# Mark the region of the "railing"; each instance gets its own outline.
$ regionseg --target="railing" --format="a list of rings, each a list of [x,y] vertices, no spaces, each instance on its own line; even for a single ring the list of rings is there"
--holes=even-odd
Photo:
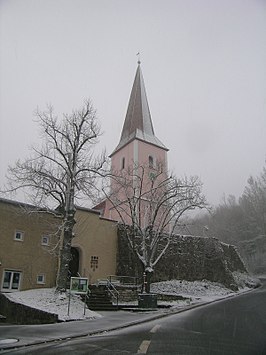
[[[139,277],[110,275],[107,279],[98,279],[97,282],[98,286],[102,286],[101,285],[106,287],[108,292],[111,296],[114,301],[115,299],[116,305],[118,308],[119,296],[119,292],[116,287],[121,287],[130,288],[136,290],[137,293],[141,287],[141,285],[139,282]]]
[[[108,278],[110,283],[111,283],[114,285],[119,286],[134,287],[138,288],[140,286],[139,282],[139,278],[137,277],[128,276],[124,276],[110,275]]]
[[[106,283],[107,289],[109,293],[116,301],[116,305],[118,308],[119,294],[119,293],[113,284],[107,279],[107,285]]]

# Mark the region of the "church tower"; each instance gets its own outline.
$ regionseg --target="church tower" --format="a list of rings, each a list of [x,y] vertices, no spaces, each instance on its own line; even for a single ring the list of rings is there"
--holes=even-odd
[[[157,162],[163,163],[166,171],[167,171],[167,153],[168,149],[165,146],[155,135],[150,112],[143,78],[140,65],[140,61],[138,61],[138,65],[131,93],[128,105],[126,116],[123,127],[119,143],[110,156],[112,169],[116,171],[126,169],[128,165],[137,164],[137,165],[148,164],[155,167]]]
[[[118,172],[125,170],[131,166],[150,166],[148,167],[154,170],[159,163],[167,175],[167,148],[155,135],[149,107],[143,78],[141,70],[140,61],[138,61],[138,64],[133,85],[131,92],[125,119],[119,143],[110,156],[111,160],[111,170]],[[112,219],[117,219],[117,215],[109,205],[107,200],[104,206],[104,217]]]

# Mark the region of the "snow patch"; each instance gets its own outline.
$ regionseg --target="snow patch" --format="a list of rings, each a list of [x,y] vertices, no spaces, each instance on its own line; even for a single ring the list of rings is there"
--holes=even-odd
[[[151,285],[151,292],[170,295],[177,296],[182,296],[189,299],[194,302],[197,301],[209,301],[231,295],[233,292],[220,284],[204,280],[202,281],[196,281],[174,280],[169,281],[159,282]]]
[[[251,288],[255,288],[261,285],[261,283],[259,279],[246,273],[241,273],[236,271],[232,273],[235,281],[237,285],[240,289]]]
[[[201,302],[206,302],[230,296],[242,292],[246,291],[251,288],[255,288],[261,284],[258,279],[244,273],[234,272],[233,274],[235,281],[239,288],[239,291],[235,292],[218,283],[211,282],[206,280],[198,281],[175,280],[159,282],[151,284],[151,292],[161,294],[177,296],[181,296],[187,299],[178,301],[160,301],[161,304],[167,304],[175,307],[182,308],[189,304],[193,304]],[[42,310],[49,313],[53,313],[58,315],[59,320],[63,321],[72,320],[95,319],[103,316],[90,310],[86,307],[84,316],[84,304],[79,295],[71,294],[70,311],[68,317],[68,310],[69,294],[60,294],[55,292],[55,288],[46,288],[42,289],[35,289],[24,291],[9,293],[4,294],[12,301],[26,305],[30,307]]]
[[[260,281],[257,279],[247,274],[236,272],[234,272],[233,275],[237,284],[239,288],[239,291],[235,292],[218,283],[207,281],[209,280],[195,281],[177,280],[165,281],[151,284],[151,292],[168,295],[178,296],[182,296],[189,299],[191,303],[212,301],[217,299],[222,298],[228,297],[235,294],[246,291],[251,288],[254,288],[260,285]]]
[[[42,310],[49,313],[57,314],[59,320],[64,321],[71,320],[94,319],[101,317],[101,315],[95,312],[90,310],[86,307],[84,316],[84,304],[81,299],[79,295],[71,294],[70,303],[70,311],[68,316],[69,294],[60,294],[55,292],[55,288],[45,288],[41,289],[35,289],[29,290],[10,293],[4,293],[11,301],[29,306],[30,307]]]

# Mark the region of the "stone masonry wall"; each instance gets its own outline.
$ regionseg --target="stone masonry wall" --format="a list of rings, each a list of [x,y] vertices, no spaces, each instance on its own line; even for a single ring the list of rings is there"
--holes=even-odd
[[[156,266],[152,282],[176,279],[183,279],[189,281],[201,280],[205,279],[213,282],[217,282],[233,289],[237,289],[232,273],[234,271],[246,272],[246,269],[235,247],[222,243],[217,238],[186,236],[174,236],[168,249]],[[143,268],[140,262],[129,248],[127,244],[125,233],[120,228],[118,242],[118,254],[117,275],[125,275],[142,277],[143,272]]]

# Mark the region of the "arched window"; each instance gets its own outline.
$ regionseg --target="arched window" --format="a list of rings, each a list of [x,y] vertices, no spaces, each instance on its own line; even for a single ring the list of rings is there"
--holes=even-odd
[[[154,168],[154,160],[152,156],[150,154],[149,156],[149,168]]]
[[[121,163],[121,169],[124,169],[125,167],[125,157],[123,157]]]

